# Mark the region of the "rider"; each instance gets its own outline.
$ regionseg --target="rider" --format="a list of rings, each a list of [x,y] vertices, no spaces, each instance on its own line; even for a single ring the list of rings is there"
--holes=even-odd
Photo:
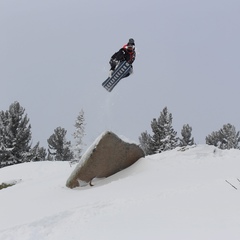
[[[127,77],[131,74],[133,73],[133,68],[132,64],[134,61],[136,56],[135,49],[135,44],[134,39],[130,38],[127,44],[124,45],[118,52],[114,53],[109,62],[111,67],[110,70],[110,75],[114,71],[116,67],[119,62],[126,61],[131,64],[131,68],[129,72],[125,77]]]

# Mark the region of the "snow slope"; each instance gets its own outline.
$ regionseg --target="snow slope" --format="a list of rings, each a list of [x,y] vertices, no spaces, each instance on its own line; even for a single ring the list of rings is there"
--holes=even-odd
[[[70,166],[68,162],[37,162],[21,164],[0,169],[0,183],[4,182],[19,181],[16,185],[0,191],[0,240],[92,240],[116,240],[131,239],[144,240],[148,239],[155,240],[163,239],[206,240],[235,240],[240,239],[240,181],[240,150],[227,150],[223,151],[207,145],[200,145],[182,152],[177,149],[143,158],[130,167],[108,178],[96,181],[94,187],[77,188],[72,190],[65,187],[65,183],[74,168]],[[233,188],[229,183],[233,184],[237,189]]]

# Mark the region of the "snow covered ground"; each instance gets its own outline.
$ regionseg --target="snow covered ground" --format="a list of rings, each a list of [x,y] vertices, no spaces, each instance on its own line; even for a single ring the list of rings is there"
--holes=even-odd
[[[220,150],[212,146],[199,145],[184,151],[177,149],[143,158],[130,167],[108,178],[96,181],[94,187],[87,187],[72,189],[65,188],[65,183],[75,166],[70,166],[68,162],[37,162],[21,164],[0,169],[0,183],[17,181],[16,185],[0,191],[0,240],[96,240],[124,240],[128,239],[147,240],[199,240],[240,240],[240,175],[240,150]],[[229,183],[233,184],[237,189],[233,188]]]

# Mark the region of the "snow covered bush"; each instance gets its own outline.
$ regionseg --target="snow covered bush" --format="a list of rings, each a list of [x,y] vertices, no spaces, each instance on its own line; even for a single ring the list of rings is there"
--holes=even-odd
[[[239,143],[240,141],[240,135],[239,137],[240,131],[236,132],[236,130],[234,126],[228,123],[228,124],[223,125],[223,129],[222,127],[219,131],[215,131],[211,134],[206,137],[206,144],[211,145],[213,145],[220,148],[221,149],[229,149],[233,148],[236,149],[240,149]]]
[[[187,124],[185,124],[185,126],[184,124],[181,132],[182,138],[179,138],[180,143],[179,144],[180,147],[182,147],[190,145],[190,146],[195,144],[194,142],[194,138],[190,135],[192,135],[192,127],[191,127]]]

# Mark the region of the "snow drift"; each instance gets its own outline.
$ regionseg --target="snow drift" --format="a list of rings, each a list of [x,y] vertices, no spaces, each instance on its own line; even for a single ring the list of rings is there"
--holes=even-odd
[[[0,240],[20,239],[25,240],[61,240],[72,239],[93,240],[97,239],[108,240],[136,239],[141,240],[177,239],[192,240],[236,240],[240,239],[240,184],[238,180],[240,176],[240,150],[220,150],[212,146],[201,145],[182,151],[178,149],[142,158],[128,168],[109,177],[95,183],[94,187],[75,188],[73,191],[65,186],[65,181],[73,169],[67,162],[37,162],[20,164],[0,169],[0,183],[17,179],[22,180],[13,186],[0,191]],[[226,180],[237,188],[233,188]]]

